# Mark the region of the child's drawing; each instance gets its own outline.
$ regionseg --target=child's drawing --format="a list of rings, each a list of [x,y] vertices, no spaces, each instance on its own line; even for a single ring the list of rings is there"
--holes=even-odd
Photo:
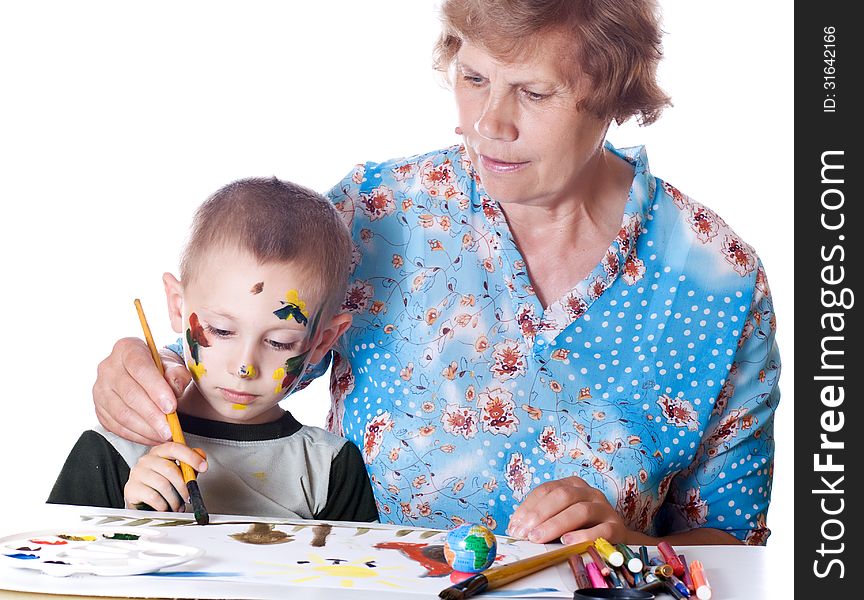
[[[21,568],[26,563],[40,563],[41,572],[50,572],[50,568],[69,568],[73,561],[91,560],[94,552],[110,559],[118,570],[114,573],[93,569],[72,571],[97,574],[76,577],[76,585],[102,595],[138,595],[184,597],[282,597],[293,586],[399,592],[405,596],[419,594],[434,596],[451,584],[452,571],[443,555],[444,532],[424,529],[396,529],[375,524],[360,525],[216,516],[208,526],[195,525],[194,519],[156,513],[150,518],[135,510],[83,515],[86,531],[78,524],[65,530],[0,538],[3,552],[1,565],[18,567],[1,571],[3,582],[15,580],[18,590],[63,592],[64,586],[52,583],[60,580]],[[569,597],[572,593],[554,569],[512,583],[507,596],[535,594],[541,590],[545,596]],[[510,539],[499,537],[499,560],[501,564],[545,551],[545,546]],[[136,551],[158,543],[163,546],[163,563],[154,562],[147,568],[132,558]],[[142,574],[129,578],[121,569]],[[53,559],[70,565],[49,564]],[[110,579],[98,575],[118,574]],[[66,547],[76,551],[57,550]]]

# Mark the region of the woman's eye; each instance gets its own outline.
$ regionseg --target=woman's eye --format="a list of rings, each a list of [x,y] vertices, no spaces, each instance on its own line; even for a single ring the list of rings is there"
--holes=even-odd
[[[530,100],[534,101],[538,101],[544,99],[545,95],[530,91],[531,90],[523,90],[523,94]]]
[[[470,84],[476,86],[482,85],[484,83],[484,79],[481,76],[464,74],[462,79]]]
[[[234,333],[229,330],[221,329],[214,327],[210,325],[206,325],[206,330],[210,333],[218,337],[230,337]]]
[[[271,340],[267,340],[267,344],[277,351],[286,351],[293,350],[296,346],[296,342],[285,343]]]

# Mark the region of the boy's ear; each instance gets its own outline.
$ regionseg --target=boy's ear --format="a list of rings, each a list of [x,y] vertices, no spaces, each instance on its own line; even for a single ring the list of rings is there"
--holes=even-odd
[[[331,319],[329,324],[322,330],[320,336],[316,345],[312,348],[309,363],[310,365],[317,364],[332,347],[341,335],[345,332],[352,322],[352,315],[345,313],[341,313],[336,315]]]
[[[163,282],[166,295],[168,313],[172,328],[177,333],[182,333],[183,329],[183,287],[180,281],[173,275],[167,272],[163,274]]]

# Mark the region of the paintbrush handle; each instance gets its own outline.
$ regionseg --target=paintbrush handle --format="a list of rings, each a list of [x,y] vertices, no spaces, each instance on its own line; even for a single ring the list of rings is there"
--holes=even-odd
[[[166,417],[172,436],[172,441],[184,445],[186,445],[185,437],[179,422],[176,412],[173,412],[166,415]],[[197,476],[195,470],[193,469],[186,463],[181,461],[179,463],[185,484],[196,479]]]
[[[143,308],[139,299],[135,299],[134,302],[139,318],[145,338],[147,344],[154,362],[163,378],[165,371],[149,326],[143,311]],[[171,432],[173,441],[180,444],[186,445],[185,438],[177,416],[175,411],[166,415],[166,418]],[[179,462],[185,483],[196,479],[196,472],[187,463]]]
[[[189,491],[189,498],[194,510],[195,519],[198,524],[205,525],[209,522],[209,514],[204,505],[198,485],[195,470],[189,465],[179,460],[182,475]],[[140,300],[135,298],[134,302],[144,334],[151,355],[160,373],[164,378],[165,372],[155,342],[143,311]],[[173,441],[186,446],[185,438],[175,411],[166,415]]]
[[[562,562],[575,555],[585,553],[593,542],[588,541],[579,544],[569,545],[548,552],[523,559],[504,565],[490,568],[482,572],[488,582],[488,589],[497,588],[555,564]]]

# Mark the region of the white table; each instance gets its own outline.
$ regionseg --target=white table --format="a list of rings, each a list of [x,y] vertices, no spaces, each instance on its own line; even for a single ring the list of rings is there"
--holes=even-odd
[[[690,560],[699,559],[705,564],[707,575],[717,600],[749,600],[788,597],[788,587],[782,593],[779,587],[769,588],[765,567],[766,548],[742,546],[689,546],[676,549]],[[116,596],[104,595],[91,585],[89,595],[81,596],[74,578],[66,578],[58,591],[57,580],[17,569],[0,567],[0,600],[12,598],[52,599],[92,597],[111,598]],[[5,517],[0,536],[16,533],[70,525],[78,522],[79,515],[96,511],[121,515],[130,512],[68,506],[46,505],[18,522],[11,523]],[[410,597],[403,591],[376,591],[342,588],[316,588],[297,585],[288,587],[281,585],[279,590],[267,590],[263,588],[255,593],[260,597],[285,597],[285,589],[290,590],[290,600],[313,600],[331,598],[350,600],[395,600]],[[214,586],[212,581],[195,588],[194,596],[200,598],[236,598],[245,597],[242,589]],[[566,564],[550,568],[561,569],[562,580],[573,581]],[[414,594],[411,598],[437,598],[436,594]],[[441,589],[450,585],[449,580],[442,579]],[[139,597],[152,597],[145,589]],[[57,595],[59,590],[70,596]],[[393,525],[392,529],[402,529]]]

